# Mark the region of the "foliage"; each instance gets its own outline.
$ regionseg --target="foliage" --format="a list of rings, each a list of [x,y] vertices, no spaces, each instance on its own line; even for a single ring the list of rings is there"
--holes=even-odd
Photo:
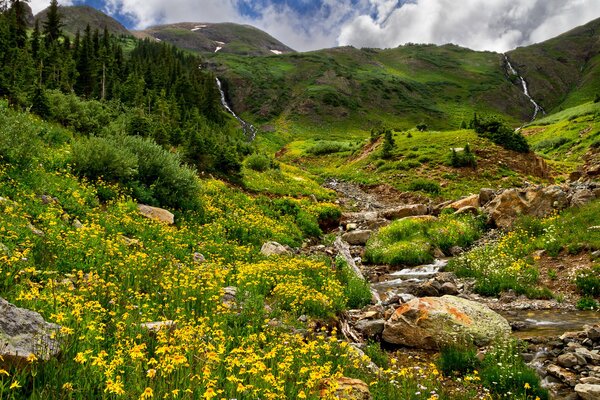
[[[470,346],[454,344],[441,349],[439,357],[436,364],[440,371],[446,376],[453,376],[456,374],[462,376],[472,373],[479,368],[480,362],[477,356],[477,348]]]
[[[258,172],[263,172],[269,169],[278,169],[279,165],[274,159],[265,154],[258,153],[254,153],[247,157],[245,161],[246,167]]]
[[[351,143],[346,142],[334,141],[327,141],[319,141],[307,149],[305,153],[312,155],[317,156],[337,153],[349,151],[353,151],[354,147]]]
[[[369,262],[379,264],[404,265],[416,265],[428,263],[433,261],[433,251],[436,247],[446,251],[455,246],[467,247],[475,241],[481,234],[481,223],[475,218],[471,216],[461,216],[443,215],[437,220],[425,218],[408,218],[395,221],[387,227],[382,228],[370,238],[366,246],[365,259]]]
[[[476,168],[477,164],[475,155],[472,151],[469,144],[467,143],[462,151],[458,151],[454,148],[452,148],[450,154],[448,162],[449,165],[456,168],[467,167]]]
[[[339,257],[336,259],[337,275],[344,289],[344,294],[347,300],[346,306],[351,309],[360,309],[371,303],[372,295],[369,283],[363,279],[361,279],[352,271],[343,258]]]
[[[0,103],[0,162],[10,163],[24,167],[29,166],[41,151],[41,141],[39,136],[39,132],[33,122],[33,116],[23,113],[14,113],[7,110],[5,103]]]
[[[194,209],[199,206],[198,199],[199,183],[194,171],[182,164],[178,156],[165,150],[149,139],[134,137],[93,138],[81,139],[73,145],[73,161],[75,171],[80,175],[93,180],[101,178],[112,182],[119,183],[131,189],[133,194],[139,201],[153,205],[161,205],[170,207]]]
[[[528,143],[520,131],[518,132],[514,130],[497,117],[491,117],[482,119],[476,114],[471,122],[471,125],[478,135],[488,138],[493,142],[509,150],[513,150],[518,152],[525,153],[530,151]]]
[[[427,193],[436,195],[440,193],[441,189],[440,185],[436,182],[430,180],[424,179],[416,179],[410,183],[408,189],[411,191],[422,191]]]
[[[600,303],[597,301],[592,297],[585,296],[578,300],[576,307],[580,310],[599,310],[600,308]]]
[[[533,146],[533,150],[542,152],[557,149],[562,146],[571,142],[571,140],[567,138],[563,137],[552,138],[543,140],[537,143]]]
[[[395,140],[394,140],[392,131],[389,129],[385,130],[384,139],[382,150],[382,158],[386,159],[391,157],[395,144]]]
[[[585,296],[596,297],[600,296],[600,265],[597,265],[589,269],[579,271],[575,279],[575,283],[579,291]]]

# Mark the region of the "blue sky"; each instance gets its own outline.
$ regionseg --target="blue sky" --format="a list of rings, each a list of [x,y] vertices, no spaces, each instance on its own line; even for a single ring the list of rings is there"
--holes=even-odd
[[[394,47],[408,42],[445,44],[452,43],[478,50],[489,50],[501,52],[548,39],[600,16],[600,0],[350,0],[123,0],[58,0],[63,4],[87,4],[111,14],[130,29],[138,29],[162,23],[183,22],[234,22],[251,24],[268,32],[289,46],[302,51],[342,45],[352,45],[358,47]],[[49,0],[31,0],[33,11],[38,11],[49,5]]]

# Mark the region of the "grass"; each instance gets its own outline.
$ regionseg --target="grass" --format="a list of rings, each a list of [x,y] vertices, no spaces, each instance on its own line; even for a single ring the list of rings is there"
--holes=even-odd
[[[444,215],[439,219],[430,219],[408,218],[398,220],[386,227],[382,228],[368,240],[364,257],[368,262],[378,264],[403,265],[417,265],[429,263],[434,260],[434,249],[439,248],[447,253],[451,247],[456,246],[466,247],[473,243],[481,234],[481,224],[477,219],[471,216],[464,216],[460,217]]]
[[[548,289],[538,286],[539,273],[533,253],[537,250],[544,250],[551,256],[557,256],[563,252],[575,254],[592,249],[600,249],[600,236],[588,227],[600,224],[600,201],[597,200],[585,206],[566,210],[562,214],[541,220],[525,216],[516,224],[514,229],[505,235],[497,242],[477,248],[451,261],[448,268],[456,272],[458,276],[475,278],[475,291],[483,295],[498,296],[502,291],[513,290],[519,294],[524,294],[532,298],[547,298],[552,296]],[[596,286],[595,273],[581,275],[580,285],[588,290]]]

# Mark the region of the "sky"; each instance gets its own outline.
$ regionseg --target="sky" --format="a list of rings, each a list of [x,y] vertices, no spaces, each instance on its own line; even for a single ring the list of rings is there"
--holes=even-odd
[[[155,24],[181,22],[232,22],[250,24],[266,31],[287,45],[299,51],[306,51],[337,46],[392,48],[407,43],[455,44],[473,49],[502,52],[548,39],[600,17],[600,0],[253,0],[58,0],[62,4],[89,4],[113,16],[130,29],[142,29]],[[35,13],[49,5],[49,0],[29,0]]]

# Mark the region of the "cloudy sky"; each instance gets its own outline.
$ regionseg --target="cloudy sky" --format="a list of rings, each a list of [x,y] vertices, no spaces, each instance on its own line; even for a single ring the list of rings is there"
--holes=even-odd
[[[138,29],[159,23],[182,22],[234,22],[251,24],[265,30],[289,46],[302,51],[342,45],[352,45],[356,47],[394,47],[408,42],[445,44],[452,43],[478,50],[506,51],[521,46],[545,40],[596,18],[600,18],[600,0],[253,0],[58,0],[63,4],[89,4],[114,16],[129,28]],[[49,5],[49,0],[30,0],[35,13]]]

